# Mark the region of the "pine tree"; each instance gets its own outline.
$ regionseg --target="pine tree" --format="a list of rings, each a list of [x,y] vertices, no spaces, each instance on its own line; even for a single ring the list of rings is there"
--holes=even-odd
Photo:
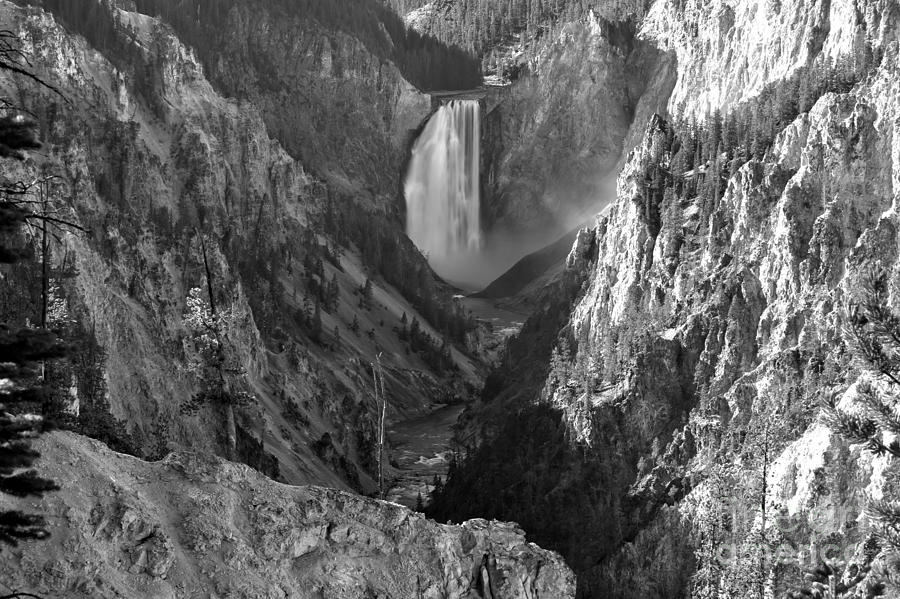
[[[366,310],[371,309],[371,305],[373,297],[373,287],[371,279],[367,277],[363,286],[361,290],[361,304]]]
[[[52,481],[40,477],[32,467],[40,454],[29,447],[28,441],[42,433],[46,428],[39,414],[46,389],[37,376],[36,367],[40,361],[65,356],[65,348],[50,331],[25,328],[14,330],[5,324],[0,324],[0,377],[10,382],[0,394],[0,492],[19,497],[36,496],[58,488]],[[0,541],[14,545],[21,539],[39,539],[48,536],[42,516],[25,514],[18,511],[1,511],[0,516]],[[0,227],[6,224],[0,221]]]
[[[413,352],[418,351],[420,345],[420,341],[421,335],[420,325],[416,317],[414,316],[411,323],[410,328],[409,335],[410,347]]]
[[[326,309],[330,312],[334,313],[337,309],[340,295],[340,290],[336,272],[330,280],[327,286],[326,297]]]
[[[0,378],[8,382],[0,388],[0,492],[17,497],[38,496],[58,488],[52,481],[39,476],[32,467],[40,454],[30,447],[29,441],[41,434],[48,427],[39,414],[46,391],[46,383],[39,378],[36,366],[43,361],[64,357],[66,349],[52,332],[27,327],[15,328],[6,323],[0,323]],[[7,182],[0,187],[0,263],[11,264],[25,257],[26,253],[14,244],[25,221],[35,219],[45,223],[48,217],[37,215],[29,211],[26,199],[31,190],[27,184],[20,182]],[[23,159],[27,151],[40,148],[36,121],[13,112],[0,117],[0,159]],[[0,514],[0,543],[15,545],[21,540],[46,538],[48,534],[43,516],[13,510],[2,510]],[[18,40],[13,33],[0,31],[0,70],[19,74],[50,87],[30,72],[18,47]]]
[[[315,305],[311,328],[311,336],[314,341],[321,343],[322,339],[323,328],[321,310],[321,304],[317,301]]]
[[[809,587],[801,591],[788,593],[789,599],[804,599],[811,598],[834,599],[863,597],[867,599],[874,599],[880,597],[887,597],[887,586],[884,582],[867,578],[873,568],[868,564],[858,566],[854,565],[854,570],[846,572],[834,564],[823,562],[807,570],[805,577],[809,582]],[[865,581],[865,589],[856,588]]]
[[[398,335],[400,340],[405,341],[409,338],[408,321],[406,312],[404,311],[401,318],[401,327]]]
[[[549,377],[552,382],[557,386],[561,385],[563,381],[562,376],[562,370],[560,354],[558,346],[554,346],[551,352],[549,363],[549,368],[550,372]]]
[[[728,471],[728,467],[721,464],[714,464],[708,476],[706,486],[707,491],[698,498],[704,517],[695,523],[698,539],[696,553],[697,567],[691,579],[691,591],[690,596],[699,599],[718,599],[722,594],[722,582],[724,566],[720,557],[721,546],[726,542],[730,526],[727,506],[733,495],[734,482]]]
[[[864,382],[857,385],[859,402],[864,410],[863,414],[851,414],[837,407],[836,396],[830,397],[824,408],[828,424],[837,432],[852,442],[862,444],[871,452],[877,455],[892,455],[900,458],[900,443],[896,440],[885,443],[882,439],[884,431],[900,436],[900,416],[897,411],[896,391],[900,390],[900,323],[900,317],[889,309],[887,276],[882,273],[868,275],[861,286],[863,296],[850,305],[847,329],[850,344],[866,371],[875,376],[879,384]]]
[[[849,305],[845,335],[863,370],[873,377],[873,382],[862,381],[856,385],[858,410],[848,411],[837,405],[837,394],[829,395],[824,406],[825,421],[833,431],[852,443],[861,444],[874,455],[900,457],[900,443],[897,439],[900,434],[900,347],[900,316],[889,307],[889,288],[887,275],[882,272],[871,272],[864,277],[857,296]],[[891,495],[878,500],[871,500],[867,507],[867,514],[879,531],[878,537],[889,552],[896,554],[900,549],[900,499]]]
[[[442,493],[444,488],[444,484],[442,479],[439,475],[435,474],[432,482],[433,488],[431,494],[432,501]]]
[[[557,386],[565,387],[569,384],[571,361],[571,350],[568,336],[564,334],[557,345],[553,350],[551,354],[551,376],[556,382]]]
[[[319,279],[323,288],[325,285],[325,281],[324,262],[321,257],[322,256],[317,256],[314,263],[314,272]]]

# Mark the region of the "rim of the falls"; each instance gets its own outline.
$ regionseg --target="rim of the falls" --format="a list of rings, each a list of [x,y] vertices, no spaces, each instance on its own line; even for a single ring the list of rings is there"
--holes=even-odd
[[[404,186],[407,211],[407,235],[429,259],[445,260],[459,254],[477,251],[482,245],[480,218],[480,148],[481,106],[478,100],[453,100],[440,107],[430,119],[414,144]]]

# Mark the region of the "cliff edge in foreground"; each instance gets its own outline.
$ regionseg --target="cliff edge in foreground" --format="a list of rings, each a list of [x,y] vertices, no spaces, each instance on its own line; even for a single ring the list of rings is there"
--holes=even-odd
[[[249,468],[200,453],[177,452],[154,464],[114,452],[98,442],[69,433],[53,433],[35,445],[42,452],[42,473],[56,480],[62,488],[39,501],[15,501],[12,508],[45,513],[53,528],[50,540],[30,543],[0,552],[0,577],[9,587],[50,597],[87,597],[172,598],[176,597],[407,598],[502,598],[557,599],[574,596],[575,577],[559,556],[525,541],[523,532],[512,524],[472,520],[460,525],[440,525],[401,506],[330,489],[309,486],[293,487],[273,482]]]

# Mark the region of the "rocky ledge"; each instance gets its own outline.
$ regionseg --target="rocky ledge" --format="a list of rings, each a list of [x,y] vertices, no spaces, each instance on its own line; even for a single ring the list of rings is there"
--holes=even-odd
[[[310,486],[294,487],[273,482],[250,468],[200,453],[177,452],[154,464],[116,453],[96,441],[68,433],[52,433],[35,445],[42,452],[41,473],[54,479],[62,488],[39,501],[0,499],[0,507],[45,513],[52,527],[51,539],[27,543],[0,553],[0,578],[9,587],[47,597],[90,598],[114,597],[143,598],[218,597],[265,598],[501,598],[558,599],[575,596],[575,577],[559,556],[528,542],[516,524],[472,520],[459,525],[441,525],[401,506],[331,489]]]

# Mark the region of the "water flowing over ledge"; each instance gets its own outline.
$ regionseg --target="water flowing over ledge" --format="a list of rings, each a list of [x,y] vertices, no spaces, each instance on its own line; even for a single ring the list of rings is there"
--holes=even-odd
[[[430,120],[414,146],[405,185],[405,194],[407,206],[407,234],[429,258],[445,259],[461,252],[478,250],[481,245],[479,173],[480,153],[481,108],[478,100],[453,100],[440,108]]]

